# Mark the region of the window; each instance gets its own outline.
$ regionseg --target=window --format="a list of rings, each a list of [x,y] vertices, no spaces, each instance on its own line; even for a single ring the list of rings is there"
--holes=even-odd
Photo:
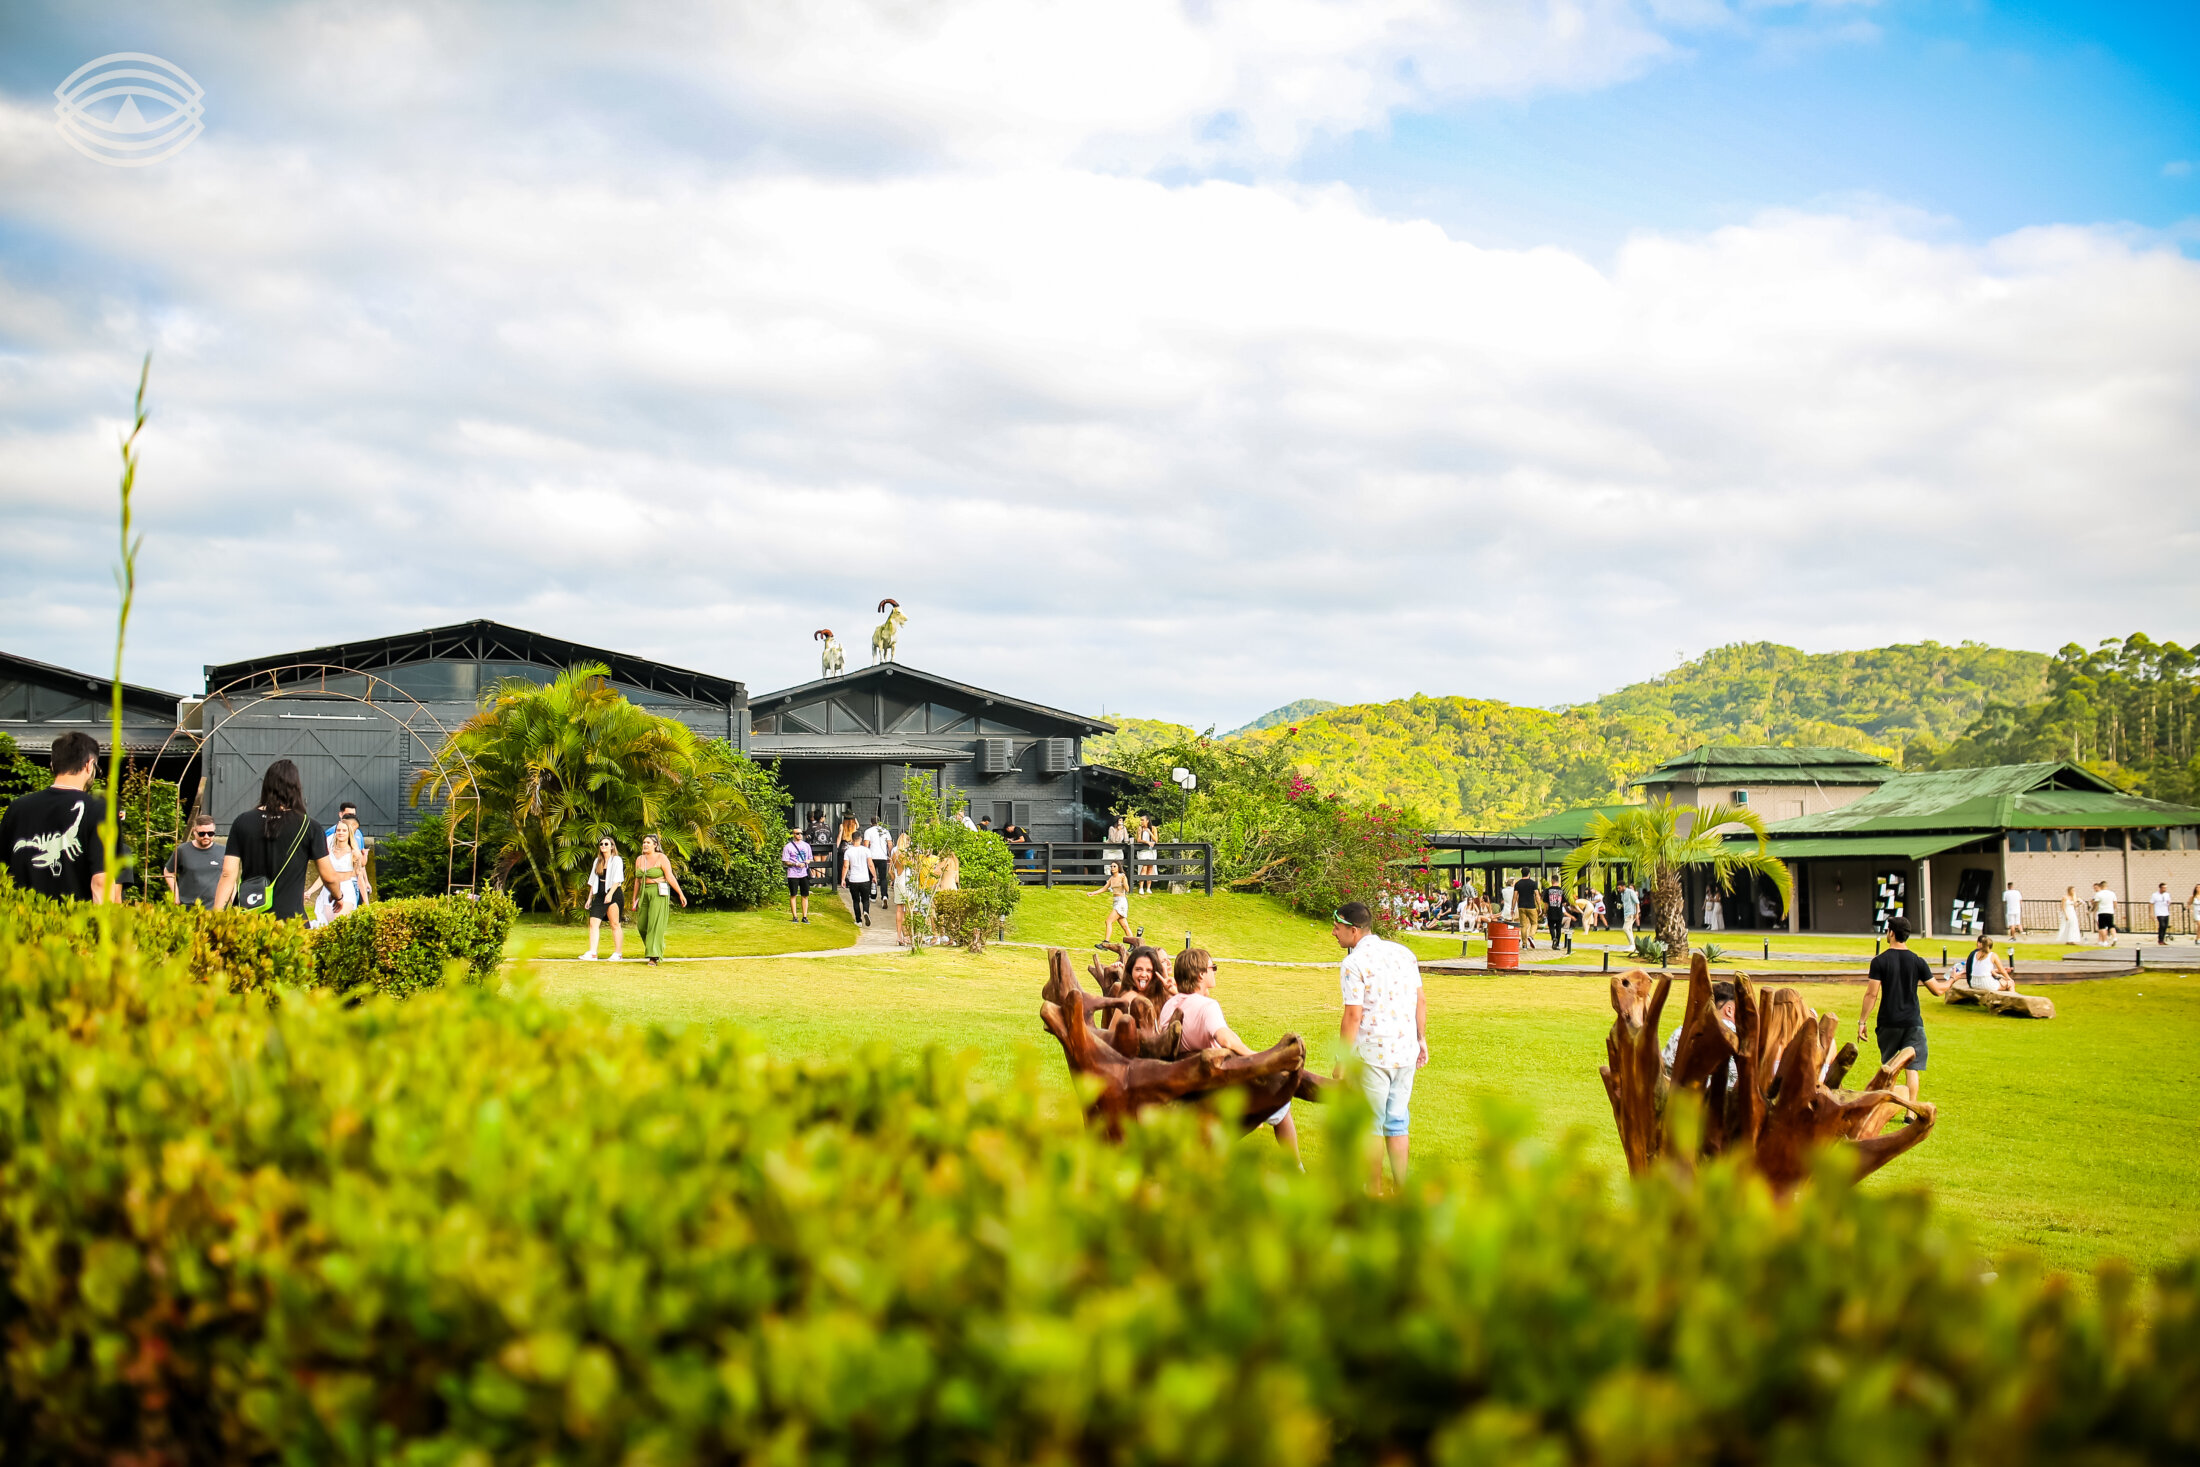
[[[2011,831],[2008,840],[2008,850],[2012,853],[2044,853],[2053,849],[2053,837],[2062,833],[2043,830]]]
[[[752,734],[772,735],[777,733],[777,717],[770,715],[752,719],[751,730]]]
[[[2165,827],[2139,828],[2129,831],[2130,849],[2159,851],[2170,849],[2170,830]]]
[[[944,705],[934,703],[929,705],[929,733],[967,732],[973,727],[973,720],[970,715]]]
[[[782,717],[788,732],[798,732],[823,733],[827,731],[826,724],[828,720],[824,709],[816,705],[809,705],[799,708],[791,708],[784,711]]]
[[[2078,833],[2082,836],[2081,849],[2088,850],[2110,850],[2123,849],[2122,831],[2086,830]]]
[[[1745,789],[1738,789],[1731,792],[1731,803],[1737,806],[1746,806],[1749,802],[1749,791]]]
[[[2184,851],[2200,849],[2200,827],[2182,826],[2171,828],[2169,849]]]
[[[867,725],[858,715],[846,706],[836,701],[830,705],[830,732],[837,733],[869,732]]]

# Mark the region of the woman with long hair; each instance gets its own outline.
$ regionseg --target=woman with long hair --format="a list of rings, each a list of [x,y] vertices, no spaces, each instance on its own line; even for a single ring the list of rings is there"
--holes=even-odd
[[[643,836],[635,867],[639,884],[638,921],[648,962],[655,966],[663,956],[668,928],[671,897],[677,896],[683,908],[687,902],[671,863],[657,834]]]
[[[607,833],[599,838],[597,856],[590,866],[588,880],[589,948],[580,956],[582,960],[597,960],[601,926],[606,919],[610,922],[614,947],[610,961],[623,961],[623,916],[625,908],[625,865],[612,836]]]
[[[355,909],[365,901],[362,879],[365,863],[363,856],[354,851],[351,826],[341,821],[326,833],[329,855],[327,860],[339,875],[340,881],[333,886],[316,876],[308,892],[315,912],[310,924],[316,928],[325,926],[341,912]]]
[[[282,759],[271,763],[264,772],[259,805],[237,816],[231,825],[214,904],[217,910],[232,905],[244,910],[271,913],[280,918],[302,918],[306,912],[305,889],[308,870],[317,871],[325,888],[340,892],[344,878],[331,861],[325,829],[308,818],[300,774],[292,760]],[[351,910],[339,895],[332,916]]]
[[[1139,863],[1139,895],[1152,896],[1153,879],[1158,873],[1157,832],[1150,816],[1140,815],[1136,837]]]
[[[1157,1014],[1166,1003],[1172,992],[1168,976],[1170,969],[1166,955],[1155,947],[1141,945],[1130,948],[1124,964],[1124,983],[1127,990],[1143,995],[1151,1001]]]
[[[2074,946],[2079,944],[2082,940],[2080,931],[2078,901],[2074,886],[2066,886],[2066,894],[2062,901],[2060,923],[2055,941],[2060,944]]]
[[[895,924],[897,945],[909,945],[909,907],[917,900],[908,832],[904,831],[896,839],[889,856],[889,879],[893,894],[891,905]]]
[[[1133,941],[1133,934],[1129,920],[1129,884],[1120,865],[1111,863],[1106,867],[1107,877],[1105,884],[1089,894],[1100,894],[1110,898],[1109,911],[1104,925],[1102,943],[1110,941],[1119,927],[1124,942]]]

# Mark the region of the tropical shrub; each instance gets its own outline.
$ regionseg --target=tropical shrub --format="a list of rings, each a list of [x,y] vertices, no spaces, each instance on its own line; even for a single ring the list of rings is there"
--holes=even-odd
[[[375,896],[385,900],[442,896],[448,891],[454,878],[462,886],[473,873],[462,851],[453,872],[449,831],[450,809],[446,807],[425,811],[413,829],[403,835],[376,839],[372,849],[372,868]],[[485,881],[489,872],[480,872]]]
[[[944,798],[925,777],[911,775],[905,779],[904,800],[909,822],[910,849],[936,857],[954,855],[957,863],[959,892],[939,894],[941,898],[957,897],[945,905],[935,900],[934,913],[940,934],[968,944],[974,931],[979,939],[1018,904],[1022,889],[1015,875],[1013,854],[999,832],[971,829],[959,817],[966,803],[964,795],[950,788]],[[950,910],[957,929],[949,930]]]
[[[495,972],[516,916],[516,905],[503,893],[490,892],[477,899],[465,896],[372,902],[311,933],[314,984],[345,993],[369,985],[377,992],[401,995],[440,985],[453,970],[477,983]]]
[[[174,960],[197,980],[238,992],[279,987],[329,986],[346,992],[363,986],[398,995],[441,984],[450,965],[478,981],[494,970],[517,912],[510,900],[493,892],[477,901],[465,896],[372,903],[315,931],[301,922],[233,909],[218,912],[169,904],[96,907],[19,890],[0,873],[0,941],[11,947],[53,942],[87,955],[100,950],[105,923],[149,960]]]
[[[1317,787],[1290,763],[1287,744],[1261,740],[1221,742],[1198,736],[1178,743],[1156,743],[1137,752],[1127,767],[1154,790],[1152,796],[1131,801],[1122,814],[1137,809],[1214,846],[1217,878],[1233,887],[1271,892],[1302,913],[1325,917],[1346,901],[1363,900],[1376,910],[1378,925],[1388,932],[1392,909],[1386,898],[1410,890],[1409,869],[1426,855],[1412,813],[1388,804],[1362,804]],[[1169,780],[1169,773],[1180,766],[1199,776],[1196,792],[1188,797]]]
[[[4,731],[0,731],[0,815],[17,796],[47,787],[50,783],[50,773],[24,756],[14,738]]]
[[[657,834],[675,861],[722,845],[726,827],[739,827],[761,842],[768,832],[745,792],[754,782],[747,760],[722,740],[699,740],[683,723],[649,713],[614,690],[601,663],[570,667],[545,686],[515,678],[504,682],[476,715],[454,733],[414,786],[413,799],[440,798],[460,808],[479,796],[482,844],[497,883],[570,916],[585,902],[587,875],[599,837],[609,834],[631,861],[644,834]]]
[[[719,740],[723,754],[718,760],[727,778],[737,783],[746,805],[764,829],[761,834],[738,822],[720,826],[716,844],[699,847],[678,867],[683,886],[693,907],[748,909],[774,903],[783,892],[783,872],[778,856],[790,801],[773,770],[746,757]]]
[[[1561,870],[1561,883],[1571,890],[1586,876],[1597,879],[1611,866],[1626,869],[1646,893],[1650,924],[1673,962],[1686,962],[1690,951],[1682,871],[1700,868],[1713,889],[1729,891],[1735,874],[1749,872],[1769,880],[1785,903],[1792,898],[1787,864],[1769,853],[1764,818],[1747,806],[1716,803],[1701,808],[1680,806],[1664,798],[1590,818],[1582,841],[1566,855]],[[1737,826],[1756,838],[1754,849],[1731,837]],[[1679,822],[1685,816],[1692,822],[1684,832]]]
[[[1030,1068],[998,1088],[938,1052],[792,1061],[714,1025],[670,1034],[467,984],[396,1004],[303,993],[271,1010],[146,963],[16,945],[0,958],[0,1449],[9,1460],[533,1462],[1569,1463],[1824,1462],[1868,1452],[1898,1462],[2189,1461],[2200,1448],[2200,1258],[2141,1281],[2110,1264],[2087,1291],[2015,1259],[1993,1268],[1918,1195],[1846,1188],[1832,1170],[1787,1207],[1730,1165],[1621,1183],[1493,1111],[1474,1165],[1425,1173],[1403,1200],[1366,1197],[1353,1133],[1290,1173],[1269,1145],[1221,1142],[1192,1115],[1161,1115],[1114,1147],[1089,1135],[1061,1088]]]

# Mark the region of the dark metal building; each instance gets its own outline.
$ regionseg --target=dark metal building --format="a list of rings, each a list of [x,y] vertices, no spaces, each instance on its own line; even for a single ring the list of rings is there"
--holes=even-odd
[[[56,737],[71,730],[88,733],[99,742],[103,755],[111,752],[111,702],[114,685],[111,678],[80,672],[12,654],[0,653],[0,731],[10,734],[27,758],[46,764]],[[149,767],[175,726],[180,698],[175,694],[126,683],[122,685],[124,712],[123,744],[125,757]],[[174,779],[192,751],[189,741],[179,739],[157,773]]]
[[[409,803],[410,787],[446,738],[477,711],[480,698],[507,677],[543,682],[575,663],[603,663],[616,690],[653,713],[679,720],[700,735],[745,745],[747,697],[743,683],[486,621],[476,621],[401,635],[272,655],[205,668],[207,696],[182,710],[183,727],[204,739],[206,786],[202,803],[222,827],[256,802],[261,774],[270,761],[287,757],[297,762],[314,816],[332,820],[340,801],[354,801],[369,835],[399,834],[416,824],[419,811]]]
[[[903,665],[883,664],[759,696],[749,704],[753,723],[748,752],[757,760],[774,762],[801,815],[817,808],[901,827],[903,779],[911,772],[966,793],[973,818],[990,815],[997,830],[1013,822],[1029,831],[1034,840],[1079,841],[1097,836],[1080,755],[1084,737],[1115,731],[1108,723],[971,686]]]

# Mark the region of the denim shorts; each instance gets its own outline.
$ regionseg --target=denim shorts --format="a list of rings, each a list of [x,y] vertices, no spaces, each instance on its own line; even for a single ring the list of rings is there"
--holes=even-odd
[[[1913,1049],[1915,1053],[1908,1066],[1907,1070],[1921,1073],[1926,1070],[1928,1053],[1926,1035],[1922,1022],[1897,1027],[1876,1029],[1875,1034],[1882,1060],[1905,1047]]]
[[[1411,1061],[1395,1067],[1363,1066],[1360,1075],[1361,1087],[1375,1116],[1377,1133],[1386,1137],[1402,1137],[1408,1134],[1409,1104],[1417,1066]]]

